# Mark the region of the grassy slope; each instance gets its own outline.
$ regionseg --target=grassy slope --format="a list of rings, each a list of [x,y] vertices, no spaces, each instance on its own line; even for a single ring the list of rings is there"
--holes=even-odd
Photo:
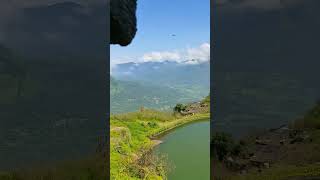
[[[151,109],[155,109],[163,111],[171,110],[177,102],[186,103],[198,100],[205,96],[208,92],[208,87],[197,85],[176,85],[174,86],[154,84],[132,81],[124,81],[116,80],[111,77],[110,93],[111,101],[111,113],[122,113],[134,111],[138,110],[141,105]],[[127,90],[130,89],[130,91]]]
[[[154,146],[156,142],[152,141],[149,137],[160,135],[160,134],[179,126],[196,120],[207,119],[209,118],[209,113],[201,113],[190,116],[181,117],[172,115],[171,113],[161,112],[150,110],[144,110],[144,111],[111,116],[111,179],[140,179],[131,167],[137,159]],[[145,179],[165,179],[165,169],[159,169],[159,164],[154,167],[147,166],[145,167],[140,167],[144,173],[143,172]]]
[[[257,180],[255,179],[264,180],[295,180],[295,178],[312,177],[320,177],[320,138],[320,102],[315,107],[308,111],[304,117],[295,121],[291,124],[291,128],[307,131],[310,135],[312,142],[296,146],[294,151],[287,154],[290,158],[284,159],[280,161],[273,165],[270,169],[264,170],[261,172],[251,172],[245,175],[237,175],[235,174],[229,177],[217,178],[215,179],[232,180]],[[222,170],[220,163],[217,163],[215,171]]]

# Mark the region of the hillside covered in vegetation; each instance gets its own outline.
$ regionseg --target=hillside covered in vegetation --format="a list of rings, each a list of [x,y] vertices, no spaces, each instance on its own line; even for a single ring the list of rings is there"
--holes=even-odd
[[[319,151],[320,145],[320,103],[317,103],[313,108],[306,113],[304,117],[293,121],[287,125],[282,126],[242,138],[238,141],[233,139],[228,133],[217,133],[212,137],[211,144],[211,150],[214,155],[212,162],[216,165],[212,170],[217,179],[236,180],[241,179],[255,180],[253,179],[272,180],[289,180],[315,178],[320,178],[320,155]]]
[[[191,85],[177,84],[174,86],[169,86],[157,84],[147,83],[140,81],[131,81],[119,80],[111,76],[110,87],[110,107],[112,113],[121,113],[130,112],[138,110],[141,105],[145,107],[150,109],[154,109],[162,111],[166,111],[170,110],[174,107],[177,102],[186,103],[200,100],[208,94],[209,88],[203,86],[197,85]]]
[[[210,87],[209,72],[210,74],[210,66],[209,62],[194,64],[180,63],[168,61],[162,62],[143,62],[137,63],[133,62],[118,64],[112,68],[111,81],[110,85],[111,109],[111,113],[119,113],[130,112],[138,110],[140,105],[150,109],[154,109],[162,111],[167,111],[172,109],[177,102],[183,103],[187,103],[201,100],[203,98],[208,95]]]

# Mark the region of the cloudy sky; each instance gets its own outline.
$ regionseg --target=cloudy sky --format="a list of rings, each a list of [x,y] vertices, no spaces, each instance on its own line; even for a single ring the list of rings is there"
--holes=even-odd
[[[177,0],[173,1],[169,0],[154,1],[146,0],[139,0],[137,9],[138,29],[137,35],[131,44],[127,47],[123,47],[116,45],[111,45],[111,66],[121,63],[128,62],[159,61],[167,60],[178,61],[184,61],[190,59],[198,59],[202,61],[208,60],[210,51],[210,0]]]

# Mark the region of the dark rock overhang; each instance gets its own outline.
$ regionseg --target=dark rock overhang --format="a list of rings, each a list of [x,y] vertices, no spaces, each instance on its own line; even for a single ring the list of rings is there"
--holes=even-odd
[[[136,24],[137,24],[136,15],[137,0],[111,0],[110,3],[110,16],[111,20],[110,27],[111,25],[110,39],[110,43],[113,44],[118,44],[122,46],[126,46],[130,44],[134,37],[136,33],[137,29]]]

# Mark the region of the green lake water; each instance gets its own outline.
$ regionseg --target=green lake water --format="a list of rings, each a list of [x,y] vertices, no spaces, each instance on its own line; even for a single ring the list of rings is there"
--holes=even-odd
[[[157,153],[165,154],[168,156],[169,162],[174,167],[168,175],[169,180],[210,180],[210,144],[209,146],[210,138],[210,126],[209,121],[201,121],[192,123],[179,128],[172,131],[162,137],[161,140],[164,142],[155,149]]]

